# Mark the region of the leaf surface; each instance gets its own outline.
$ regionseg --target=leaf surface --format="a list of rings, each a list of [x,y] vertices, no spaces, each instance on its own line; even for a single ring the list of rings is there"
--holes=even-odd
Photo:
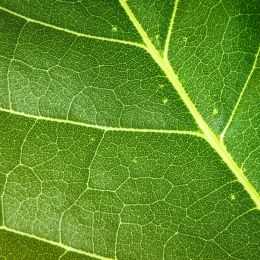
[[[260,6],[258,1],[227,0],[219,1],[152,0],[88,1],[5,1],[0,3],[0,189],[1,199],[0,256],[6,259],[135,259],[256,259],[260,257],[259,244],[260,209],[259,118],[259,14]]]

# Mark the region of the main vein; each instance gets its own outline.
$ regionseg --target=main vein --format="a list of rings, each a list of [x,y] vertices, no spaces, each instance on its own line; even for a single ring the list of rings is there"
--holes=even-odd
[[[243,185],[244,188],[248,193],[256,205],[256,206],[260,211],[260,196],[258,193],[249,181],[246,176],[242,170],[237,164],[227,150],[224,144],[220,140],[220,139],[210,128],[204,120],[193,103],[183,87],[181,83],[173,69],[168,59],[163,58],[153,44],[144,29],[135,16],[125,0],[119,0],[119,1],[127,14],[129,18],[139,33],[147,47],[147,49],[154,61],[158,64],[180,96],[194,118],[199,127],[205,136],[206,140],[218,154],[234,174],[239,182]]]

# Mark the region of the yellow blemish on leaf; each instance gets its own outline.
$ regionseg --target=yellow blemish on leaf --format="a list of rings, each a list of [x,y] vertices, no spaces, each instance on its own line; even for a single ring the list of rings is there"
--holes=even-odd
[[[168,101],[168,98],[164,98],[163,101],[164,106]]]
[[[242,167],[242,171],[245,173],[247,170],[245,167]]]
[[[166,87],[162,84],[160,84],[159,87],[160,89],[164,89]]]
[[[231,200],[235,200],[236,198],[234,194],[231,194],[230,197]]]
[[[212,115],[216,115],[220,112],[215,108],[214,108],[212,114]]]
[[[138,162],[136,158],[135,158],[131,161],[135,164]]]
[[[118,28],[117,27],[113,25],[112,28],[112,32],[117,32],[118,30]]]
[[[188,40],[189,39],[185,36],[184,36],[181,38],[182,42],[186,44]]]

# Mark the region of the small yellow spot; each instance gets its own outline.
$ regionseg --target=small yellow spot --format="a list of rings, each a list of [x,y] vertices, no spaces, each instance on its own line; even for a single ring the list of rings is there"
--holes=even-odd
[[[242,171],[245,173],[247,170],[245,167],[242,167]]]
[[[112,26],[112,32],[117,32],[118,30],[119,29],[115,26]]]
[[[231,194],[230,196],[231,200],[235,200],[236,198],[234,194]]]
[[[156,40],[158,41],[160,37],[160,35],[158,34],[156,34],[155,37]]]
[[[179,80],[183,86],[185,84],[185,80],[181,78],[182,77],[178,75]]]
[[[135,164],[138,162],[136,158],[135,158],[131,161]]]
[[[159,87],[160,89],[164,89],[165,86],[162,84],[160,84]]]
[[[168,98],[164,98],[163,101],[164,106],[168,101]]]
[[[91,142],[95,142],[97,140],[93,137],[91,137],[90,140]]]
[[[183,36],[182,38],[182,42],[187,43],[188,39],[186,36]]]
[[[214,108],[212,113],[213,115],[217,115],[219,111],[215,108]]]

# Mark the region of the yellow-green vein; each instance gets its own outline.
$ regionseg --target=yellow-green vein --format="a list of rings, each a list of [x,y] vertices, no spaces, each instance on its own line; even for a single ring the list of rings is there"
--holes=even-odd
[[[159,66],[165,74],[174,87],[189,110],[204,135],[206,140],[211,146],[218,154],[234,174],[239,182],[243,185],[244,188],[248,193],[258,209],[260,210],[260,196],[253,186],[249,181],[241,168],[237,164],[227,150],[225,146],[221,141],[219,137],[212,131],[196,108],[192,101],[188,95],[185,90],[173,69],[168,59],[164,59],[160,54],[153,44],[145,31],[142,26],[137,19],[128,5],[126,0],[119,0],[119,1],[127,14],[129,18],[139,33],[147,47],[147,49],[153,59]]]

